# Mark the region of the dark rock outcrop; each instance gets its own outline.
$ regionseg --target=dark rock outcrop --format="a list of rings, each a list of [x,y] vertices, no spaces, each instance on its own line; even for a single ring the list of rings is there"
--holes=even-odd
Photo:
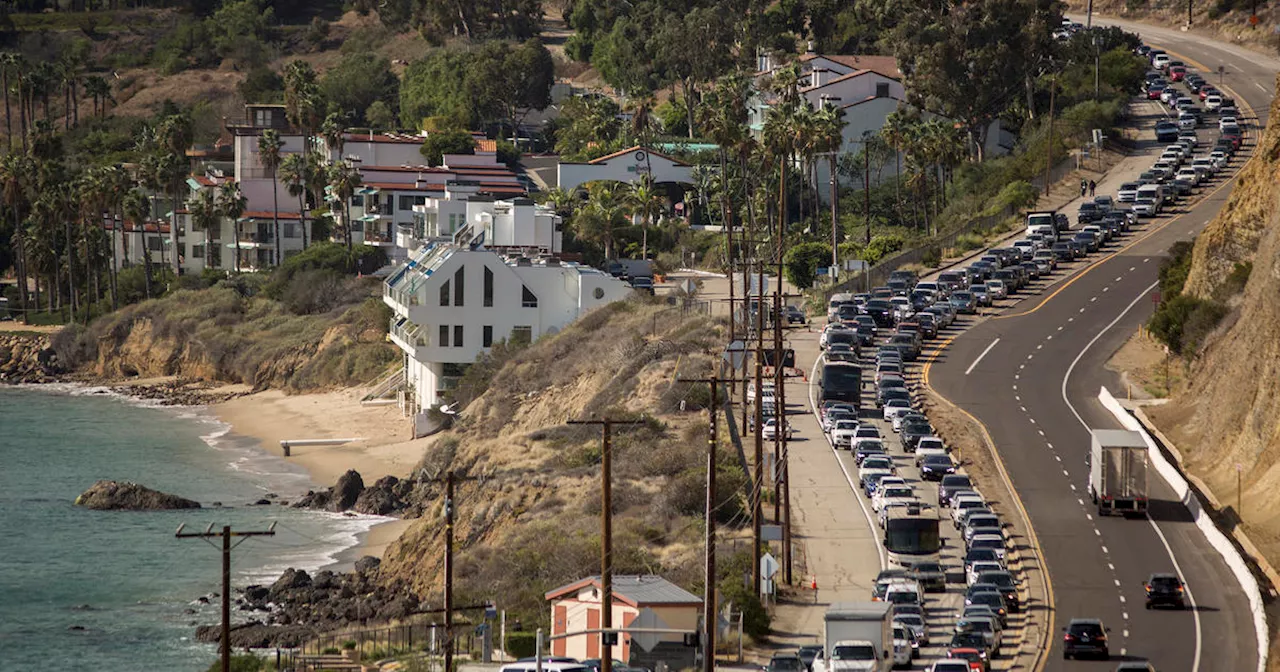
[[[387,515],[404,509],[406,504],[403,500],[404,489],[399,478],[389,475],[381,478],[371,486],[363,490],[353,507],[356,512],[375,515]]]
[[[43,335],[21,334],[0,334],[0,383],[31,384],[57,382],[64,371],[58,362],[56,354],[50,346],[50,339]]]
[[[97,510],[160,510],[200,508],[200,504],[192,500],[161,492],[134,483],[108,480],[100,480],[75,499],[75,505]]]
[[[359,473],[351,469],[341,476],[335,486],[320,491],[309,491],[302,497],[292,503],[293,508],[307,508],[337,512],[351,512],[369,515],[419,517],[439,494],[439,484],[419,478],[401,479],[391,475],[384,476],[366,488]]]
[[[233,625],[230,632],[230,644],[233,649],[283,647],[293,648],[314,637],[318,632],[315,628],[296,625],[273,625],[255,621],[239,625]],[[222,629],[220,624],[199,626],[196,631],[196,640],[206,643],[216,643],[220,641]]]
[[[381,564],[380,558],[373,556],[366,555],[357,560],[354,565],[355,572],[362,575],[370,575],[376,573]]]
[[[332,491],[332,499],[329,505],[329,510],[337,512],[346,511],[352,508],[364,490],[364,483],[359,473],[354,470],[347,470],[338,480]]]

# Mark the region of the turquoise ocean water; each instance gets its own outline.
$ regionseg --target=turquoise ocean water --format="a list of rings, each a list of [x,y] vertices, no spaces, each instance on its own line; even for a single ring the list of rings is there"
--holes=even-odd
[[[217,656],[212,646],[193,643],[194,625],[218,622],[217,598],[202,606],[195,599],[220,590],[220,551],[199,539],[177,540],[173,531],[184,522],[189,530],[230,524],[237,528],[263,529],[276,521],[277,536],[247,540],[233,552],[233,586],[270,582],[289,566],[312,570],[329,565],[378,519],[246,505],[270,492],[291,500],[313,486],[303,470],[260,450],[254,441],[238,437],[200,409],[146,407],[96,390],[67,387],[0,388],[0,671],[55,670],[175,672],[204,670]],[[76,496],[98,479],[128,480],[202,502],[206,508],[192,511],[136,512],[93,512],[72,506]]]

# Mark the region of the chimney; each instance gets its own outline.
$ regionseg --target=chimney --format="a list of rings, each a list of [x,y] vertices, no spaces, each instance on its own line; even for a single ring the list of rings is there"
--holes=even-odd
[[[812,87],[820,87],[829,82],[827,75],[829,71],[825,68],[818,67],[811,70],[810,83]]]
[[[806,44],[806,55],[816,54],[814,42],[813,40],[808,40]]]

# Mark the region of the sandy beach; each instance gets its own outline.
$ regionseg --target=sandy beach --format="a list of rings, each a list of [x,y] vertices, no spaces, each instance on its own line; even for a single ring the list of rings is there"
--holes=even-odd
[[[331,446],[295,446],[287,459],[300,465],[309,472],[317,487],[331,487],[346,470],[353,469],[360,473],[365,483],[369,484],[386,475],[405,477],[409,475],[429,439],[411,440],[411,422],[402,416],[397,406],[361,406],[361,390],[345,390],[319,394],[287,395],[279,391],[260,392],[212,405],[211,410],[237,434],[257,439],[266,451],[283,457],[282,440],[342,438],[358,438],[355,442]],[[348,565],[364,555],[379,556],[412,524],[411,520],[397,520],[377,525],[364,535],[357,546],[343,553],[337,565]]]

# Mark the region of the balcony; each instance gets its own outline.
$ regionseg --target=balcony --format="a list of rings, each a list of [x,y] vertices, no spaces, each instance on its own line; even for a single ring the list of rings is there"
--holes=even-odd
[[[252,249],[274,245],[274,236],[272,232],[246,232],[242,231],[237,234],[237,247],[244,249]]]
[[[375,246],[396,246],[396,240],[394,235],[385,231],[370,230],[366,227],[363,237],[364,244]]]
[[[391,339],[396,345],[416,359],[421,359],[420,355],[424,349],[431,345],[424,328],[405,317],[393,316],[389,322],[388,332]]]

